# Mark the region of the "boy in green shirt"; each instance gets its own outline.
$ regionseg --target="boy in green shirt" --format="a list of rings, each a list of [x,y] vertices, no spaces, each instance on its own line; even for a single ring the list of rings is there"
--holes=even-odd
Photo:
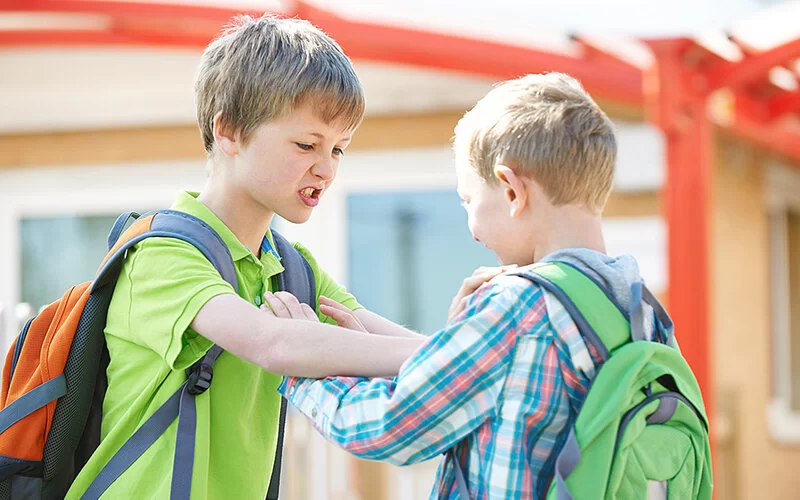
[[[275,292],[274,277],[284,270],[268,229],[275,213],[293,223],[305,222],[335,177],[341,157],[364,114],[363,90],[349,60],[334,41],[305,21],[243,17],[205,49],[195,84],[198,120],[208,158],[208,181],[201,194],[181,192],[171,208],[199,217],[219,234],[233,257],[238,283],[238,295],[198,250],[182,240],[153,237],[140,242],[129,253],[114,291],[105,332],[109,352],[108,387],[103,406],[102,441],[67,493],[69,498],[79,498],[113,455],[186,379],[185,369],[197,362],[214,343],[226,350],[215,363],[211,389],[196,397],[197,423],[191,498],[265,499],[277,443],[280,397],[276,391],[282,375],[317,377],[332,375],[388,376],[396,374],[404,361],[421,343],[421,337],[362,308],[353,297],[321,270],[307,248],[294,244],[314,272],[319,311],[291,304],[282,315],[344,324],[357,323],[380,335],[369,335],[327,324],[278,318],[270,313],[262,297],[275,309],[284,308],[283,292]],[[105,491],[104,498],[165,498],[169,496],[177,427],[176,422]]]

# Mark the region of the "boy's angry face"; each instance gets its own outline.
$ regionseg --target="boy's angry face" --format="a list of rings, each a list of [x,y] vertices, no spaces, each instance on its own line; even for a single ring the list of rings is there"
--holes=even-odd
[[[265,123],[256,128],[245,145],[239,147],[234,164],[236,182],[249,196],[253,201],[271,214],[276,214],[293,223],[302,223],[307,221],[323,195],[335,178],[341,157],[349,144],[354,130],[344,130],[338,123],[326,123],[315,116],[311,106],[300,106],[285,116]]]

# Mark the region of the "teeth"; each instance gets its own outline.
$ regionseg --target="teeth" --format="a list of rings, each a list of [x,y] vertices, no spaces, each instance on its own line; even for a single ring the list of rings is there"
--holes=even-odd
[[[301,191],[301,194],[306,197],[310,197],[312,196],[314,192],[314,188],[308,187],[310,188],[306,188]]]

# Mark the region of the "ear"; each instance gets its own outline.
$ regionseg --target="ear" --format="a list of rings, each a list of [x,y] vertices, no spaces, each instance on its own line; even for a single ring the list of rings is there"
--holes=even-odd
[[[511,206],[510,211],[511,218],[519,216],[529,203],[530,199],[528,190],[526,185],[522,178],[515,173],[513,169],[505,165],[499,164],[494,167],[494,173],[496,177],[500,182],[504,190],[504,193]]]
[[[222,112],[218,112],[213,119],[213,134],[215,142],[221,151],[227,156],[234,156],[238,154],[240,145],[238,138],[238,134],[234,133],[221,117]]]

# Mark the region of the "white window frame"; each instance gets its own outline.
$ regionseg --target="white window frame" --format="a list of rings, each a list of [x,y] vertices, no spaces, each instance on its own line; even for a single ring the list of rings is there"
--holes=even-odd
[[[792,410],[790,406],[791,383],[790,316],[788,269],[787,215],[789,210],[800,213],[800,173],[797,168],[776,163],[768,167],[767,172],[766,195],[769,212],[770,238],[770,276],[772,316],[773,395],[767,411],[771,436],[780,442],[790,444],[800,444],[800,411]]]
[[[5,335],[0,339],[1,347],[6,350],[17,333],[13,308],[21,301],[21,288],[20,221],[30,217],[54,217],[68,215],[80,216],[118,214],[131,210],[169,206],[180,189],[199,189],[205,181],[203,160],[158,163],[39,167],[0,170],[0,278],[0,302],[7,306],[4,316]],[[57,242],[53,242],[55,251]]]

